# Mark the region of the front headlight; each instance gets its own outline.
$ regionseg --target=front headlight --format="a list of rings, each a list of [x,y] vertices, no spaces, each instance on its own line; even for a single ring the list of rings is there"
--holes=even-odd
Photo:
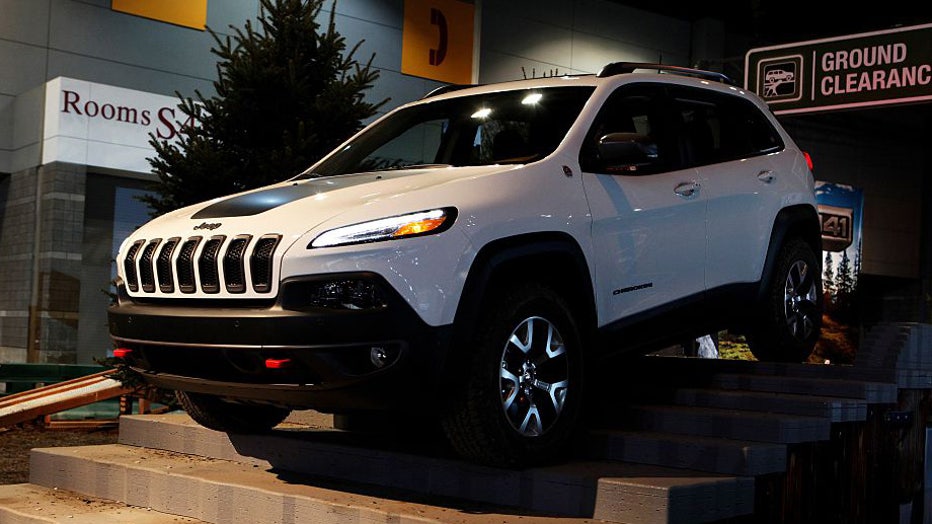
[[[448,229],[452,226],[456,216],[456,208],[441,208],[375,220],[333,229],[320,234],[309,244],[307,248],[315,248],[374,242],[385,240],[418,236],[439,233]]]

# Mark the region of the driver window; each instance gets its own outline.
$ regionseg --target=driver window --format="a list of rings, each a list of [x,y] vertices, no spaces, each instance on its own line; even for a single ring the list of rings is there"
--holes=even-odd
[[[584,171],[599,173],[637,175],[655,173],[671,169],[673,165],[670,148],[664,132],[664,113],[661,99],[663,92],[662,86],[646,84],[622,86],[610,96],[602,108],[586,138],[581,151],[580,164]],[[639,162],[621,162],[603,157],[598,143],[610,135],[615,135],[616,140],[619,136],[641,143],[643,151],[649,150],[650,154]]]
[[[535,159],[536,155],[531,138],[530,125],[526,122],[511,120],[487,120],[477,127],[474,143],[474,156],[473,163],[479,165],[517,163],[523,163]]]

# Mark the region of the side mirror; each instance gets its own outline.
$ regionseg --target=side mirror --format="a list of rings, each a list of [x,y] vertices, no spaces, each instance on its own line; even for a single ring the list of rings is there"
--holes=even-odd
[[[658,159],[658,151],[657,144],[651,140],[648,136],[635,133],[611,133],[600,137],[597,147],[601,161],[606,170],[612,172],[638,172],[642,168],[655,163]]]

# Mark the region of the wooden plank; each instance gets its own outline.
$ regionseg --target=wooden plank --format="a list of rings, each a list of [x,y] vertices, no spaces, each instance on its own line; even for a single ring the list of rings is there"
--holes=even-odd
[[[90,376],[4,398],[0,406],[0,428],[36,419],[41,416],[132,393],[131,389],[125,388],[121,383],[106,377],[107,371]]]

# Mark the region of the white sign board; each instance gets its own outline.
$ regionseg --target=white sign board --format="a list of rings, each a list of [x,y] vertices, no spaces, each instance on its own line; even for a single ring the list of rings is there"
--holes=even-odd
[[[174,97],[60,77],[46,83],[42,153],[42,165],[57,161],[150,174],[151,168],[146,159],[156,154],[149,143],[150,135],[169,140],[176,138],[181,127],[179,119],[185,117],[178,107],[179,100]]]

